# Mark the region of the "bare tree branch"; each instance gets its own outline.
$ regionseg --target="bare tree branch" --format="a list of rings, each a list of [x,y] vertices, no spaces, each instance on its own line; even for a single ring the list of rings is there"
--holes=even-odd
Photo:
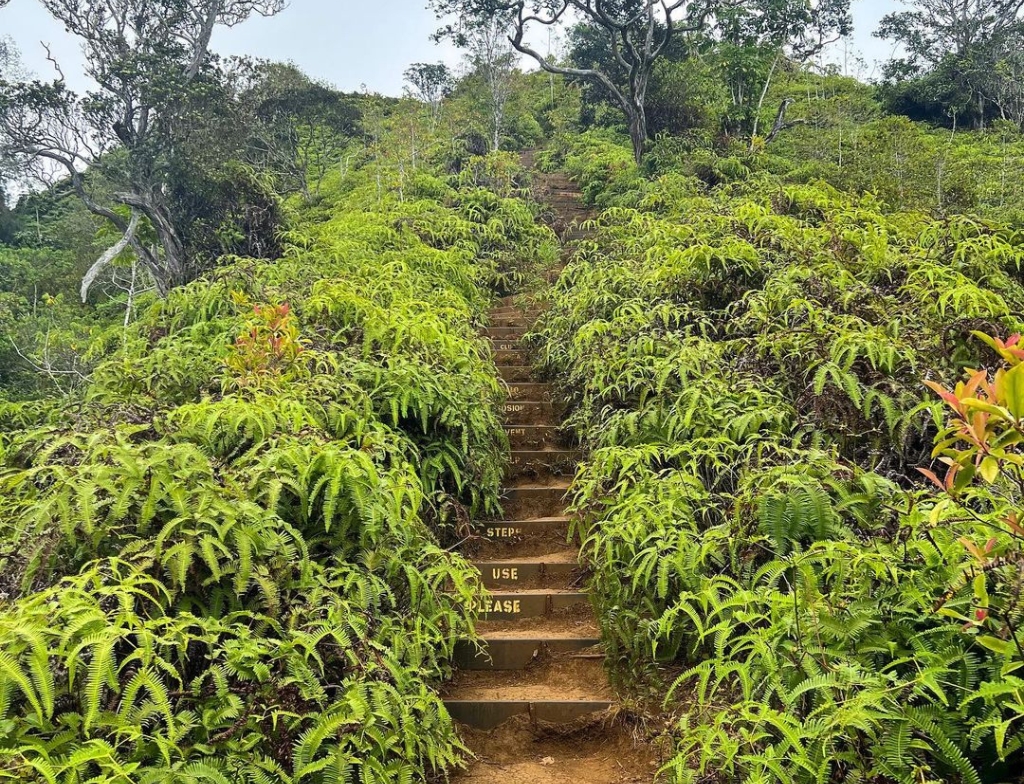
[[[139,213],[132,209],[131,218],[124,234],[116,244],[103,253],[99,259],[91,266],[84,276],[81,285],[80,294],[82,302],[87,302],[89,289],[99,274],[134,241],[139,222]]]

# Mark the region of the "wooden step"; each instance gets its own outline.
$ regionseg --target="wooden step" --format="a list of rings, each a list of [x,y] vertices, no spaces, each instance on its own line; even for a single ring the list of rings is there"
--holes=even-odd
[[[453,719],[457,722],[481,730],[491,730],[519,715],[528,715],[534,724],[555,725],[571,724],[588,716],[605,712],[613,707],[614,703],[608,700],[581,701],[555,700],[550,701],[484,700],[445,700],[445,705]]]
[[[505,382],[510,384],[514,383],[529,382],[533,380],[534,372],[532,365],[499,365],[497,368],[500,376]]]
[[[570,478],[574,476],[581,458],[580,451],[565,449],[546,449],[544,450],[517,450],[512,452],[509,466],[506,472],[507,479],[532,479],[538,482],[544,482],[558,478]]]
[[[492,322],[495,318],[518,317],[536,319],[542,312],[541,308],[533,305],[523,306],[501,306],[490,309],[487,313],[489,318]]]
[[[563,550],[568,540],[569,518],[563,516],[517,521],[500,521],[475,524],[473,537],[463,545],[462,551],[465,555],[482,559],[502,559],[515,557],[542,556]]]
[[[527,519],[541,517],[549,517],[562,515],[568,502],[567,496],[571,481],[567,479],[555,481],[549,484],[525,484],[504,488],[500,503],[507,519]]]
[[[551,401],[537,401],[515,400],[506,402],[500,405],[499,412],[505,424],[527,424],[536,425],[556,422],[556,408]]]
[[[519,351],[528,350],[520,339],[495,339],[491,341],[492,349],[495,353],[500,352]]]
[[[519,366],[532,367],[532,359],[529,352],[521,348],[519,349],[493,351],[493,355],[495,364],[500,367],[505,366]]]
[[[442,696],[447,700],[546,701],[552,699],[575,701],[611,701],[615,696],[607,682],[601,657],[572,657],[564,656],[541,662],[526,670],[458,671],[452,681],[442,689]]]
[[[600,638],[596,636],[576,636],[554,637],[526,633],[519,637],[484,638],[480,647],[468,641],[457,641],[452,659],[456,667],[463,670],[489,671],[502,670],[521,670],[534,663],[569,655],[603,657],[599,650]]]
[[[559,657],[525,669],[462,670],[457,673],[453,682],[444,688],[443,699],[454,719],[463,723],[483,729],[496,727],[514,716],[526,713],[539,723],[556,724],[569,723],[589,714],[606,710],[614,704],[614,694],[608,685],[600,658],[581,658]]]
[[[492,326],[481,330],[482,335],[493,340],[519,340],[529,331],[527,327],[510,326],[502,327],[496,327]]]
[[[510,310],[497,313],[493,313],[489,314],[489,327],[494,328],[513,328],[521,330],[530,330],[540,314],[536,313],[529,314],[520,311]]]
[[[518,591],[491,591],[489,596],[480,600],[475,608],[482,620],[515,620],[551,616],[559,613],[579,611],[590,607],[588,595],[584,592],[568,589],[526,589]]]
[[[553,385],[548,383],[528,382],[516,382],[508,385],[508,391],[509,399],[513,401],[551,401],[554,396],[554,389]]]
[[[560,428],[549,424],[530,425],[522,424],[505,424],[504,429],[513,450],[518,451],[535,451],[545,449],[563,447],[569,437]]]
[[[507,588],[564,588],[571,587],[572,580],[580,575],[581,571],[578,561],[578,550],[564,549],[547,555],[493,560],[477,560],[472,563],[479,570],[484,586],[489,589]]]

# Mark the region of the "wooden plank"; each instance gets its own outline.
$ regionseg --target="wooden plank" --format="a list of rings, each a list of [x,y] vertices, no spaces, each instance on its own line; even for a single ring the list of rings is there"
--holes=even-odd
[[[549,401],[508,401],[500,405],[499,412],[506,424],[536,424],[553,420],[555,413],[555,408],[553,403]]]
[[[560,486],[523,486],[507,488],[502,493],[501,504],[506,516],[511,519],[526,519],[542,517],[560,516],[564,513],[568,500],[567,495],[569,487],[568,480]]]
[[[553,425],[530,425],[515,423],[508,423],[503,426],[512,448],[517,451],[533,451],[551,447],[559,447],[565,439],[560,428]]]
[[[446,700],[445,704],[454,721],[482,730],[489,730],[499,726],[517,715],[529,715],[534,722],[549,724],[568,724],[592,714],[604,712],[612,707],[612,703],[607,701],[537,701],[533,702],[517,701],[478,701]]]
[[[530,356],[527,351],[520,349],[502,350],[495,351],[493,355],[496,366],[513,366],[532,367]]]
[[[514,382],[508,386],[509,399],[513,401],[519,400],[526,401],[548,401],[552,400],[554,393],[553,387],[550,383],[527,382]]]
[[[588,594],[573,591],[557,592],[536,591],[532,592],[502,592],[492,591],[486,599],[480,600],[479,613],[480,620],[512,620],[543,617],[553,613],[589,605]]]
[[[486,337],[496,340],[518,340],[522,338],[528,330],[526,326],[516,326],[490,326],[481,330],[481,334]]]
[[[515,478],[532,476],[549,478],[560,477],[572,477],[581,459],[581,453],[575,450],[553,449],[546,450],[513,450],[510,457],[510,464],[506,474],[507,478]]]
[[[494,560],[477,562],[473,564],[480,571],[484,586],[488,588],[524,586],[535,586],[543,582],[550,587],[563,587],[568,579],[580,568],[576,562],[547,562],[541,557],[526,562]]]
[[[560,541],[567,540],[569,517],[552,517],[547,519],[518,521],[492,521],[477,523],[476,535],[490,542],[511,544],[534,538],[554,538]]]
[[[544,639],[533,637],[511,639],[500,638],[486,641],[484,646],[481,650],[467,640],[456,643],[453,660],[457,667],[464,670],[505,671],[521,670],[536,661],[553,656],[569,654],[592,648],[600,644],[600,639],[589,637]]]
[[[526,365],[499,365],[497,369],[502,379],[507,383],[531,381],[533,375],[533,370],[532,366]]]
[[[496,352],[521,351],[526,350],[520,339],[516,338],[512,339],[492,339],[492,349]]]

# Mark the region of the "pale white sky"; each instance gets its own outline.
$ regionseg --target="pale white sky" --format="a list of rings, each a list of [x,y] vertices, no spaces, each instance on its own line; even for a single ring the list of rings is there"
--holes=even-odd
[[[438,25],[422,0],[389,0],[384,3],[369,3],[364,0],[292,0],[286,11],[270,19],[255,18],[232,30],[218,29],[211,47],[220,54],[257,56],[269,59],[294,62],[311,77],[326,80],[344,91],[358,90],[364,84],[371,90],[393,95],[401,94],[404,70],[410,63],[443,60],[453,65],[460,59],[451,46],[434,44],[429,36]],[[0,35],[10,35],[18,46],[26,66],[37,75],[46,79],[54,74],[40,42],[48,43],[61,65],[71,87],[78,90],[84,87],[79,46],[45,11],[37,0],[11,0],[8,6],[0,10]],[[874,61],[888,59],[892,46],[870,36],[882,15],[901,6],[891,0],[853,0],[855,35],[848,47],[849,55],[857,54],[867,62],[867,68],[859,72],[850,66],[851,73],[867,79],[877,74]],[[831,54],[832,59],[843,60],[842,51]]]

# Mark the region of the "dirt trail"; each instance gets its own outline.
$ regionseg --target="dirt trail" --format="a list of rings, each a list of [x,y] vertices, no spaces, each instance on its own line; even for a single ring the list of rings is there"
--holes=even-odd
[[[534,377],[531,355],[521,341],[536,320],[536,309],[521,306],[519,297],[508,297],[493,310],[486,334],[493,341],[496,365],[509,386],[509,399],[503,411],[513,454],[503,496],[504,520],[483,523],[478,537],[465,546],[492,594],[479,628],[486,643],[485,651],[464,644],[456,654],[459,671],[444,693],[445,700],[476,760],[453,779],[460,784],[638,784],[651,782],[657,763],[653,749],[636,744],[628,725],[619,718],[619,706],[605,676],[597,622],[583,588],[577,546],[568,543],[565,494],[579,459],[579,452],[561,429],[561,406],[551,385]],[[578,225],[589,217],[576,186],[562,174],[534,175],[536,197],[547,207],[550,223],[564,245],[563,262],[549,272],[548,280],[556,280],[573,242],[586,236]],[[526,152],[523,163],[532,168],[533,156]]]

